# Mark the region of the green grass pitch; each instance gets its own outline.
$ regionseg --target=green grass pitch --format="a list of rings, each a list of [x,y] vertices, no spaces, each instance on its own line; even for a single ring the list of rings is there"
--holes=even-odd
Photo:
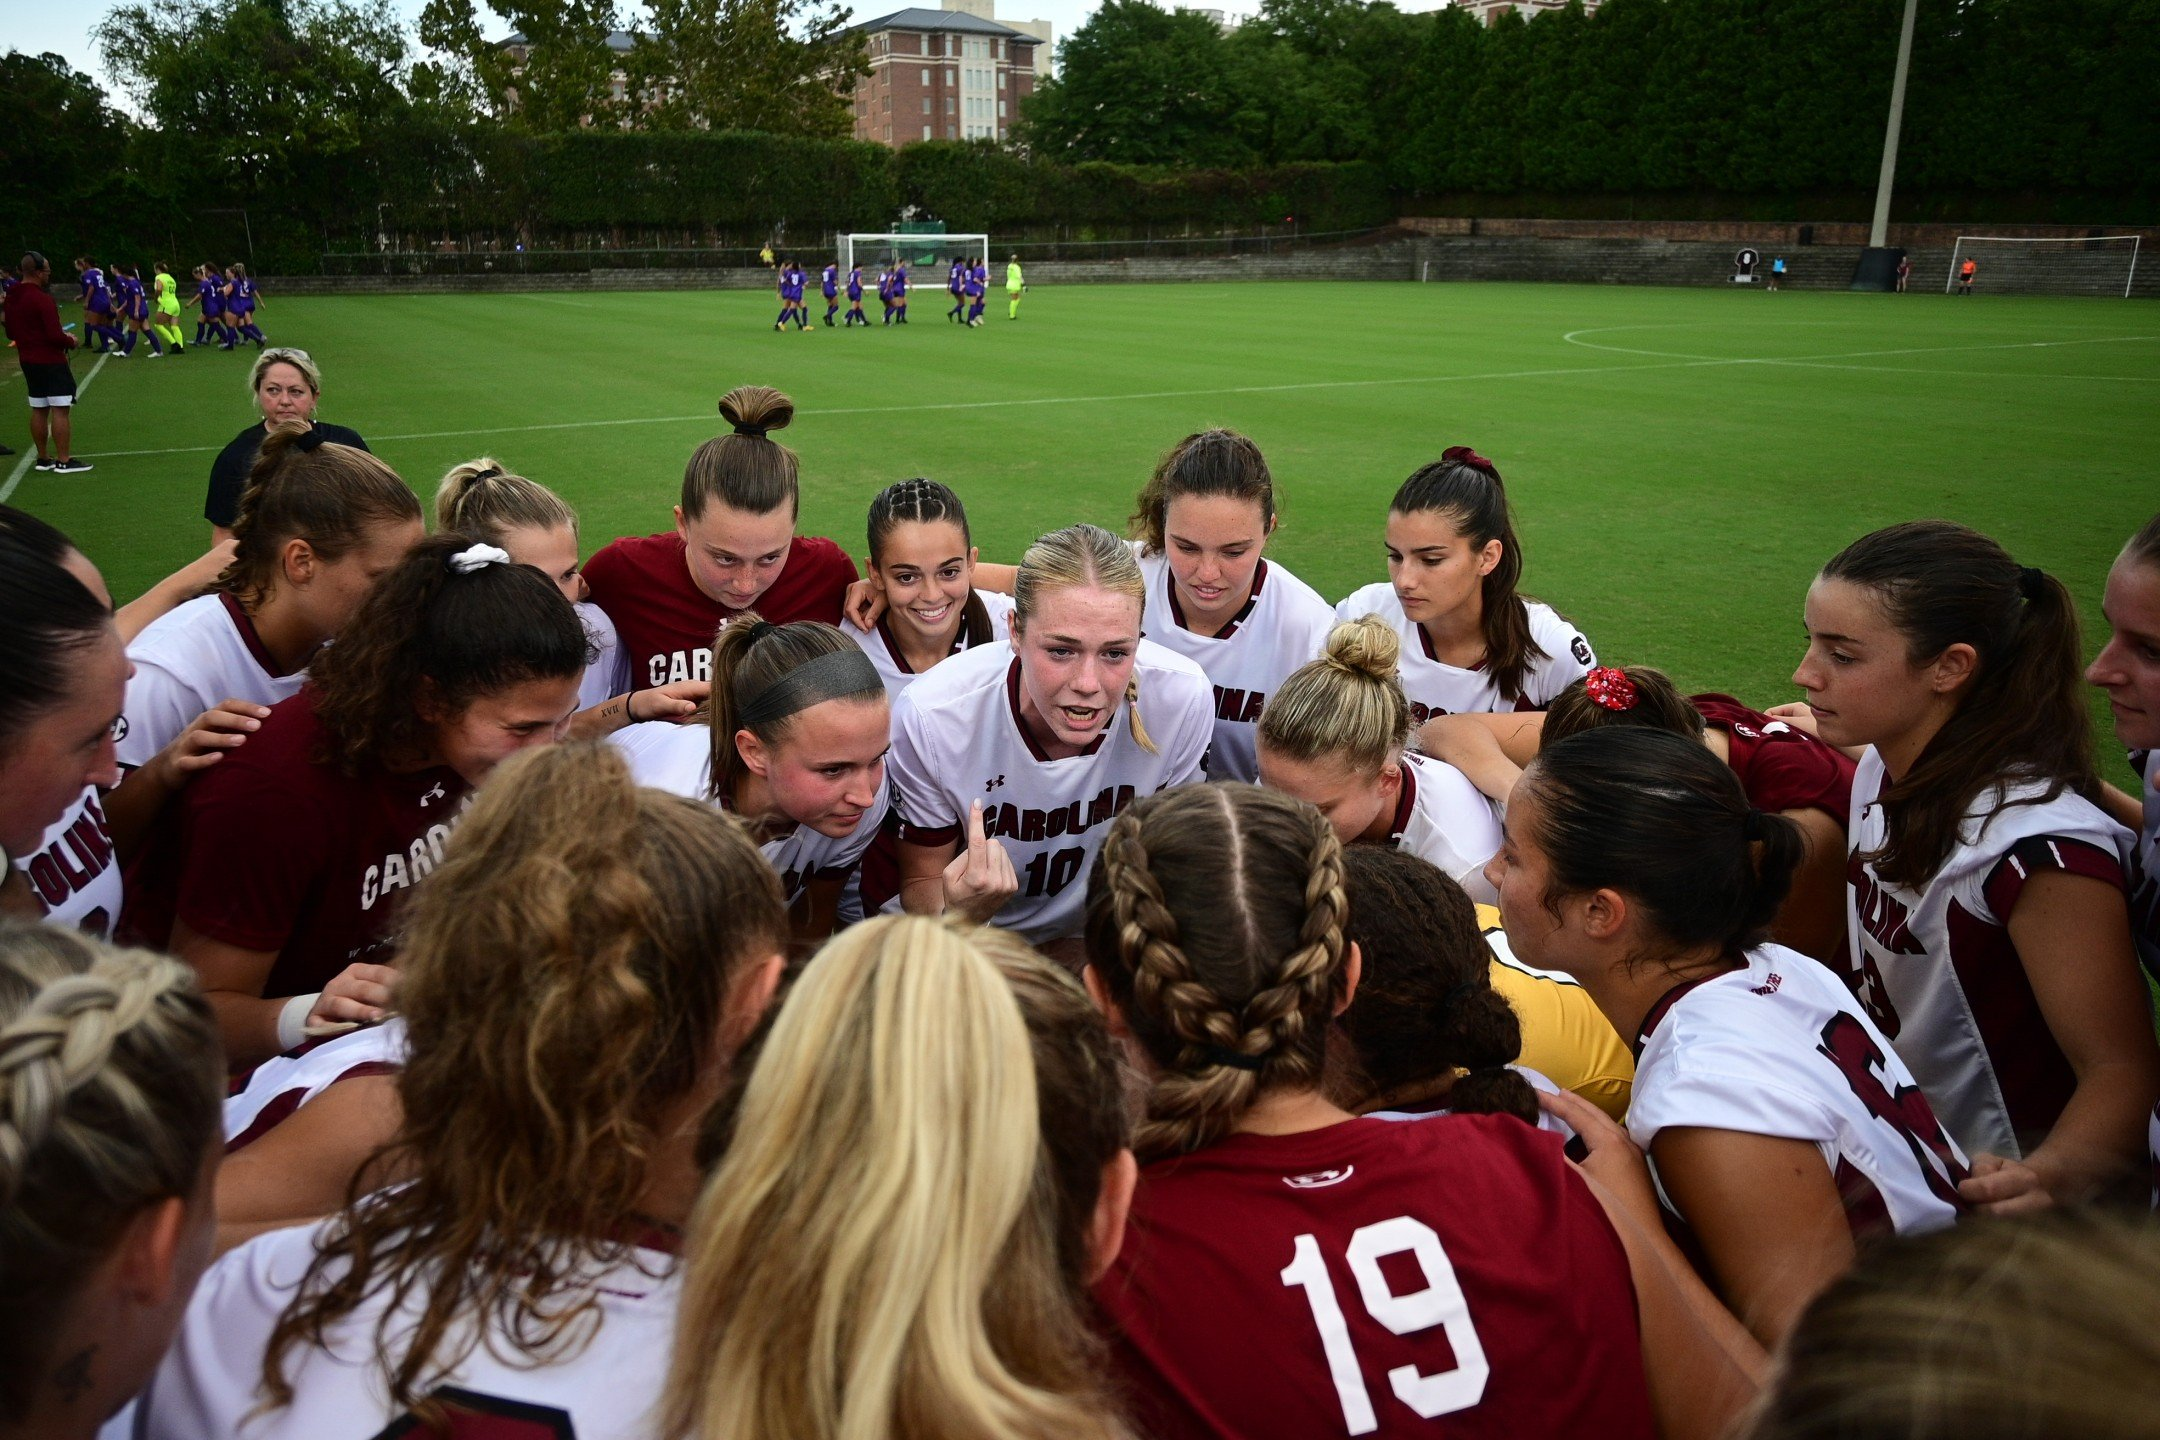
[[[1389,494],[1408,473],[1452,443],[1473,443],[1506,475],[1527,556],[1526,589],[1579,620],[1604,659],[1660,664],[1690,687],[1727,689],[1762,705],[1793,697],[1803,589],[1819,564],[1858,533],[1899,519],[1941,515],[1979,527],[2074,588],[2097,649],[2102,578],[2118,546],[2160,506],[2160,312],[2130,301],[1506,285],[1261,283],[1033,287],[1015,324],[995,294],[979,330],[944,323],[942,291],[920,291],[907,329],[825,330],[815,296],[811,334],[772,333],[773,298],[738,292],[268,299],[261,319],[272,341],[310,349],[328,377],[321,417],[353,426],[425,496],[449,465],[484,452],[553,487],[580,509],[587,552],[616,535],[665,529],[686,456],[720,426],[713,402],[737,382],[773,383],[800,407],[783,439],[802,455],[804,531],[832,535],[859,556],[867,499],[886,483],[920,473],[957,487],[985,557],[1009,560],[1038,532],[1083,518],[1119,528],[1156,457],[1189,430],[1224,424],[1255,437],[1275,469],[1285,519],[1271,552],[1331,598],[1384,575],[1380,528]],[[215,450],[255,416],[245,392],[246,356],[209,351],[152,362],[143,348],[96,371],[77,413],[77,451],[98,465],[83,477],[0,470],[19,482],[10,499],[64,527],[100,563],[123,599],[200,551],[202,485]]]

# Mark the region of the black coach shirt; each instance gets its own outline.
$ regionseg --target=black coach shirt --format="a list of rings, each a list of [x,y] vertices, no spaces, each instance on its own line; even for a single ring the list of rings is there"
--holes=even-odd
[[[267,422],[259,422],[242,431],[219,454],[213,463],[206,498],[204,516],[213,525],[230,529],[236,518],[239,500],[267,429]],[[352,430],[338,425],[315,422],[313,427],[327,442],[350,446],[364,451],[369,449],[361,436]]]

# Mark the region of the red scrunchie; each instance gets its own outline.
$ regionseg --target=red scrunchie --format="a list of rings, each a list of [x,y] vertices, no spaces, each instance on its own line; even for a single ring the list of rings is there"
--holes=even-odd
[[[1638,689],[1621,668],[1601,667],[1590,671],[1585,678],[1586,692],[1593,701],[1601,707],[1614,712],[1625,712],[1633,709],[1638,701]]]
[[[1480,455],[1470,447],[1458,445],[1450,447],[1443,451],[1442,460],[1447,463],[1469,465],[1497,478],[1497,470],[1493,462]]]

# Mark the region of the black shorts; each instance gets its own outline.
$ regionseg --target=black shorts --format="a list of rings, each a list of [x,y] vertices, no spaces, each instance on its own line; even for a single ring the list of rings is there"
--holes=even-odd
[[[70,367],[65,363],[36,364],[24,361],[22,368],[27,386],[30,409],[71,407],[76,394],[76,386]]]

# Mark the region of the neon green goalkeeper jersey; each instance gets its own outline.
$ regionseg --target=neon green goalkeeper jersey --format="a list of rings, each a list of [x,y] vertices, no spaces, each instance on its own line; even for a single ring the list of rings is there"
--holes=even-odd
[[[177,298],[176,282],[169,273],[161,273],[156,276],[155,285],[157,295],[155,308],[160,313],[178,316],[181,308]]]
[[[1009,262],[1007,269],[1006,282],[1008,291],[1016,292],[1023,288],[1022,268],[1017,261]]]

